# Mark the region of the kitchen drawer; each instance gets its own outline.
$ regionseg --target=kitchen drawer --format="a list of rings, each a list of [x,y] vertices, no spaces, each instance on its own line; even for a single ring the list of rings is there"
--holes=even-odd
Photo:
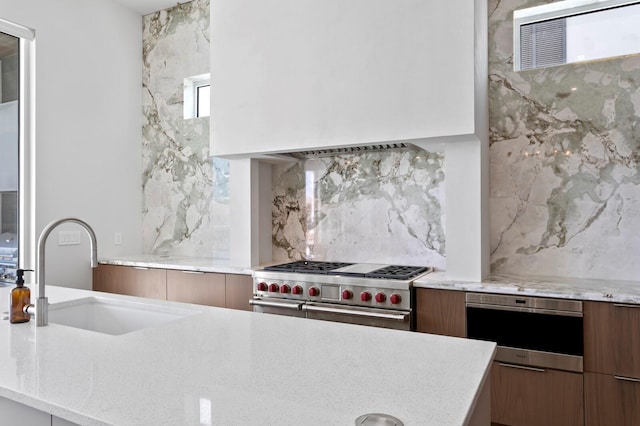
[[[167,270],[167,300],[212,306],[225,307],[225,274],[174,270]]]
[[[157,299],[166,300],[166,273],[165,269],[143,268],[114,265],[100,265],[93,270],[93,290],[98,291],[142,297]]]
[[[582,374],[549,369],[541,369],[515,366],[494,362],[491,371],[491,423],[515,426],[551,426],[556,425],[561,426],[583,425],[583,378]]]
[[[640,378],[640,305],[630,305],[605,302],[584,302],[584,367],[586,371],[629,377]]]
[[[640,382],[628,380],[618,376],[586,372],[584,376],[585,396],[585,426],[609,425],[624,426],[640,425]]]

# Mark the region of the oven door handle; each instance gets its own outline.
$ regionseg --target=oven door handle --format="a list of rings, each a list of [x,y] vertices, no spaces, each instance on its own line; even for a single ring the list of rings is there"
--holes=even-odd
[[[301,309],[306,312],[315,312],[339,314],[370,318],[393,320],[403,322],[407,322],[411,313],[395,313],[377,312],[362,310],[357,310],[345,308],[342,308],[304,304]]]
[[[249,304],[253,306],[269,307],[278,308],[282,308],[294,310],[301,310],[301,305],[302,307],[303,302],[294,302],[276,301],[272,301],[261,299],[250,299]]]

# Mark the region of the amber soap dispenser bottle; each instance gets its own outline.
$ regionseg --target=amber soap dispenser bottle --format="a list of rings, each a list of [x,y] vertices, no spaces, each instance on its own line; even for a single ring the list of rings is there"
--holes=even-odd
[[[16,276],[17,274],[16,287],[12,289],[10,296],[10,323],[19,323],[28,322],[30,319],[30,315],[24,312],[24,308],[30,304],[30,289],[24,286],[24,278],[23,278],[25,270],[21,269],[17,269]]]

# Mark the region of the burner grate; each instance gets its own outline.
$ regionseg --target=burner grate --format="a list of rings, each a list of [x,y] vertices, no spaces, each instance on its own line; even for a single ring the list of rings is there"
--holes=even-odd
[[[409,280],[431,270],[429,267],[422,267],[398,265],[391,265],[365,274],[365,278],[379,278],[386,279]]]
[[[270,271],[287,272],[307,273],[316,274],[327,274],[331,271],[340,268],[352,265],[352,263],[331,262],[309,261],[297,261],[293,262],[265,267],[264,270]]]

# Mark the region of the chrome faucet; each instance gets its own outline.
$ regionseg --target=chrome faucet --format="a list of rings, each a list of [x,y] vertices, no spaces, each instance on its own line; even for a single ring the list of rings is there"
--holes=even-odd
[[[76,218],[65,218],[52,222],[44,228],[39,238],[37,245],[38,266],[37,273],[38,295],[35,308],[36,326],[44,326],[48,325],[48,300],[45,294],[45,251],[46,241],[50,233],[59,225],[63,223],[75,223],[81,225],[87,232],[90,238],[91,254],[91,267],[95,269],[98,265],[97,256],[97,242],[95,234],[92,228],[85,222]],[[26,309],[28,313],[32,313],[33,305]]]

